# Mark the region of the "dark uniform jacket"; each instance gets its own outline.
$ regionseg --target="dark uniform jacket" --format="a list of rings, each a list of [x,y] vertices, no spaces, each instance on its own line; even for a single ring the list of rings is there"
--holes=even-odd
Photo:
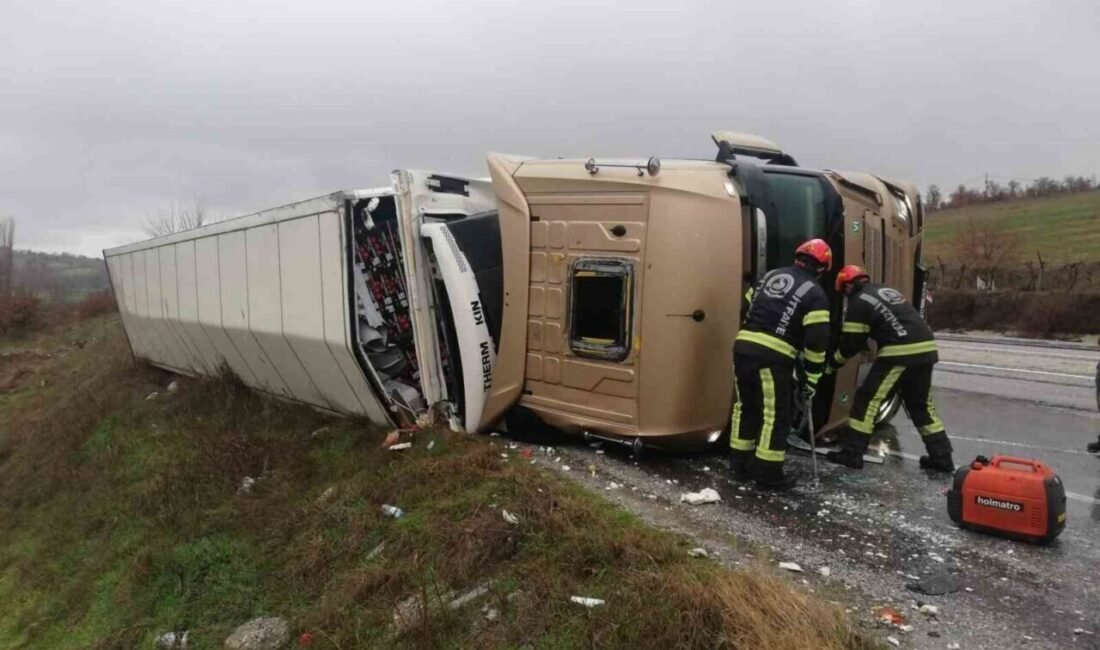
[[[918,311],[895,289],[878,283],[868,282],[854,289],[849,296],[839,347],[834,354],[831,365],[839,368],[849,358],[863,349],[868,338],[875,340],[878,346],[878,359],[897,365],[910,366],[937,363],[938,353],[932,332]]]
[[[751,292],[747,314],[737,335],[734,347],[734,355],[744,355],[759,359],[765,363],[794,364],[798,355],[802,354],[807,383],[815,386],[825,365],[825,351],[829,336],[829,309],[828,300],[814,273],[799,266],[790,266],[769,271]]]

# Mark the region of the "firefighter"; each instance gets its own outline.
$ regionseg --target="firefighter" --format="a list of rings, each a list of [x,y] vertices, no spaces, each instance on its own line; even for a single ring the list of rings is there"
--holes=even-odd
[[[827,454],[828,460],[857,469],[863,467],[863,455],[868,445],[879,408],[896,387],[899,391],[907,412],[923,439],[928,454],[920,457],[921,468],[949,472],[953,471],[952,448],[943,423],[938,416],[930,395],[933,367],[938,360],[938,353],[932,332],[919,313],[897,290],[871,281],[865,269],[850,264],[841,269],[836,280],[836,291],[847,295],[847,306],[839,346],[830,359],[828,373],[839,369],[851,357],[863,349],[868,338],[875,339],[879,352],[863,384],[857,389],[849,415],[848,428],[841,436],[841,449]]]
[[[829,323],[828,299],[818,282],[821,274],[831,267],[832,251],[825,241],[814,238],[797,247],[794,265],[769,271],[748,294],[749,306],[733,347],[737,399],[732,413],[730,466],[735,480],[742,481],[754,478],[758,486],[765,489],[785,490],[794,486],[798,479],[783,472],[787,443],[786,439],[791,430],[797,358],[801,357],[800,394],[810,401],[825,366]]]

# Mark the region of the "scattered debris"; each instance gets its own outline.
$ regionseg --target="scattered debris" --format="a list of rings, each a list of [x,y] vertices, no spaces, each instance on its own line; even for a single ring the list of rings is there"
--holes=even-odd
[[[154,640],[154,647],[160,650],[186,650],[189,646],[189,631],[176,632],[174,631],[169,631],[156,636]]]
[[[592,477],[596,477],[597,470],[596,466],[594,464],[590,464],[586,467]]]
[[[690,505],[697,505],[720,502],[722,497],[712,488],[705,488],[698,492],[691,492],[682,494],[680,498],[680,502],[686,502]]]
[[[887,638],[887,642],[896,647],[900,647],[900,642],[897,638],[892,636],[888,636]]]
[[[562,465],[561,468],[562,471],[570,471],[571,469],[571,467],[567,465]]]
[[[874,615],[877,620],[883,623],[893,626],[899,626],[906,623],[905,617],[892,606],[884,606],[874,610]]]
[[[958,591],[959,587],[957,578],[951,574],[946,570],[942,570],[934,573],[916,582],[905,584],[906,588],[912,591],[928,595],[942,595]]]
[[[688,551],[689,557],[696,558],[708,558],[709,555],[706,549],[701,547],[693,548]]]
[[[490,622],[494,622],[499,619],[500,613],[498,609],[486,606],[482,611],[486,620]]]
[[[1076,628],[1072,631],[1074,635],[1092,635],[1093,633],[1082,628]]]
[[[239,488],[238,488],[237,492],[238,495],[248,495],[252,494],[254,487],[257,481],[254,477],[246,476],[242,478]]]
[[[934,617],[938,616],[939,612],[939,608],[937,606],[926,604],[919,606],[919,611],[920,613],[930,617]]]
[[[400,433],[397,429],[387,434],[382,444],[382,447],[385,448],[391,447],[399,443],[400,439]]]
[[[960,650],[961,647],[959,643],[955,642],[952,643],[951,643],[947,646],[947,650]]]
[[[307,647],[312,646],[314,639],[313,635],[308,632],[303,632],[298,638],[298,645],[301,647]]]
[[[174,393],[178,391],[179,386],[178,381],[174,380],[167,385],[166,390],[170,393]]]
[[[520,456],[525,459],[529,460],[533,459],[534,452],[532,448],[525,448],[520,451]]]
[[[913,625],[906,624],[904,625],[899,625],[898,628],[901,632],[906,633],[912,632],[915,629]]]
[[[385,541],[382,541],[373,549],[367,554],[366,559],[369,561],[374,559],[382,553],[385,548]]]
[[[312,439],[318,438],[324,434],[329,430],[329,426],[323,426],[311,432],[310,437]]]
[[[331,486],[325,490],[319,496],[316,501],[319,504],[325,503],[327,501],[335,494],[335,486]]]
[[[831,576],[831,570],[829,566],[824,566],[819,568],[818,572],[821,576],[826,578]]]
[[[286,644],[289,639],[289,626],[284,619],[277,617],[261,617],[248,622],[238,627],[224,642],[224,647],[228,650],[275,650]]]
[[[582,605],[588,608],[592,608],[604,605],[606,600],[601,599],[577,596],[572,596],[570,599],[571,602]]]
[[[940,638],[941,634],[937,631],[933,630],[927,633],[929,637],[934,638]],[[1025,639],[1027,638],[1025,634]]]
[[[405,513],[401,508],[388,504],[383,504],[381,508],[384,515],[397,519],[403,517]]]
[[[158,391],[154,391],[150,393],[145,397],[146,402],[154,399],[158,397],[159,393]]]
[[[519,518],[514,514],[505,509],[502,509],[502,517],[507,523],[515,525],[519,523]]]
[[[778,566],[780,569],[784,569],[788,571],[801,573],[803,570],[799,564],[792,562],[780,562]]]
[[[410,449],[412,446],[412,442],[406,442],[394,444],[388,447],[388,451],[401,451]]]
[[[429,441],[426,447],[429,451],[433,449],[435,444],[435,440],[434,439]]]
[[[483,585],[472,589],[456,597],[454,592],[450,592],[437,599],[433,598],[425,601],[420,594],[411,596],[397,605],[394,610],[393,617],[395,633],[400,635],[421,625],[427,617],[439,612],[444,602],[447,609],[456,610],[490,593],[488,587]]]
[[[612,480],[605,488],[605,490],[617,490],[622,488],[623,486],[613,481]]]

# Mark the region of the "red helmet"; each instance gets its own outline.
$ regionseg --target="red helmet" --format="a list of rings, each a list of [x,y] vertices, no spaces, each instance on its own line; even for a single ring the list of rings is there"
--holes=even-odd
[[[795,254],[796,259],[800,256],[806,256],[812,259],[821,267],[826,271],[831,267],[832,259],[832,251],[828,244],[822,239],[812,239],[805,242],[798,247]]]
[[[835,285],[837,291],[841,293],[845,292],[848,286],[859,279],[869,280],[869,276],[863,268],[857,265],[845,265],[838,273]]]

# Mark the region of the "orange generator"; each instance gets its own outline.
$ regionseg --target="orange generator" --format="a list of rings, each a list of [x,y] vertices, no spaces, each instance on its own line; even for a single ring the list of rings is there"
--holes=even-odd
[[[979,455],[969,466],[960,467],[955,474],[953,487],[947,492],[948,513],[954,522],[964,528],[1037,543],[1048,543],[1060,534],[1066,524],[1066,499],[1064,485],[1058,476],[1046,465],[1035,460],[998,455],[991,460]]]

